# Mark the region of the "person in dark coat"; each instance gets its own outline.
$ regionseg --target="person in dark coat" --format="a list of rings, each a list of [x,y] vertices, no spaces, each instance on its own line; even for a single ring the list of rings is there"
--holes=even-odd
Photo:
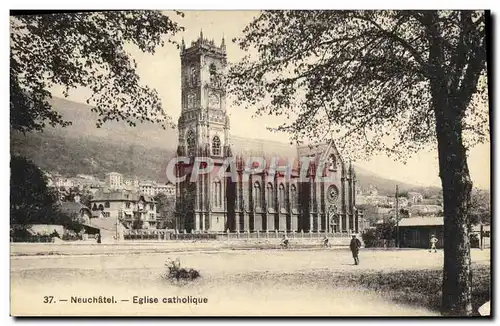
[[[100,244],[101,242],[101,235],[99,232],[97,235],[97,243]]]
[[[350,244],[350,249],[352,253],[354,259],[355,265],[358,265],[359,263],[359,258],[358,255],[360,246],[361,248],[361,243],[359,239],[356,238],[356,235],[353,235]]]

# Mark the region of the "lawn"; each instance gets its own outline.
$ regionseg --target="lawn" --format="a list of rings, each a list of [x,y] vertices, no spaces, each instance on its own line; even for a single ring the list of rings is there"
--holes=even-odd
[[[442,270],[434,270],[424,269],[426,270],[386,272],[381,272],[346,275],[338,279],[338,283],[357,284],[387,296],[394,301],[415,306],[422,306],[436,311],[440,311],[442,282]],[[473,311],[477,313],[480,306],[490,300],[491,280],[491,273],[490,266],[478,265],[473,265],[473,276],[472,299]]]
[[[332,288],[362,288],[375,292],[383,297],[396,303],[416,307],[420,307],[439,312],[441,301],[442,277],[442,269],[423,269],[421,270],[398,270],[394,271],[366,270],[358,271],[354,273],[345,271],[335,271],[331,273],[327,271],[317,271],[271,275],[267,277],[279,279],[284,283],[302,282],[304,285],[325,284]],[[474,315],[479,316],[478,308],[491,299],[491,273],[490,266],[486,265],[472,264],[473,274],[472,301]]]

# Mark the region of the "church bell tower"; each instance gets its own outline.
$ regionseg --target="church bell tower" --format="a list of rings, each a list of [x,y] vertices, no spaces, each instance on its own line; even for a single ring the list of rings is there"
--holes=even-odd
[[[222,80],[223,72],[227,64],[225,43],[223,38],[220,45],[216,45],[214,41],[206,39],[201,32],[197,41],[192,42],[190,47],[186,47],[183,39],[180,50],[181,64],[181,114],[178,121],[178,141],[177,156],[190,158],[189,164],[177,165],[178,176],[186,175],[185,182],[177,184],[177,197],[176,212],[179,229],[202,231],[224,231],[227,223],[226,204],[226,186],[224,180],[217,180],[217,169],[221,167],[225,157],[230,156],[229,137],[229,120],[226,110],[226,93]],[[193,165],[197,157],[209,157],[214,161],[215,169],[211,174],[198,175],[196,183],[190,181]]]

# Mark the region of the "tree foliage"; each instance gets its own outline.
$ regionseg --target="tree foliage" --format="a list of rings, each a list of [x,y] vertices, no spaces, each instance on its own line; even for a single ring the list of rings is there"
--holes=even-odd
[[[471,199],[470,206],[469,210],[470,222],[473,225],[480,223],[488,224],[491,223],[491,195],[489,191],[482,190],[478,189],[474,189],[471,194]]]
[[[10,23],[11,50],[10,55],[10,120],[11,128],[25,133],[34,130],[43,130],[47,124],[52,126],[69,124],[49,103],[51,88],[56,85],[64,86],[66,97],[71,89],[82,87],[89,89],[92,95],[87,101],[100,116],[97,126],[109,120],[123,120],[132,126],[139,122],[152,122],[161,123],[164,127],[172,121],[163,111],[158,94],[155,90],[141,84],[139,76],[136,72],[137,64],[126,50],[125,45],[133,44],[143,51],[154,54],[157,47],[165,44],[164,34],[167,42],[173,42],[168,37],[183,29],[178,24],[162,13],[155,11],[103,11],[97,12],[63,13],[11,16]]]
[[[42,171],[31,162],[20,156],[11,156],[10,198],[10,218],[12,224],[21,224],[23,225],[37,222],[45,216],[51,214],[57,197],[57,192],[50,189],[46,186],[46,179]]]
[[[487,135],[489,113],[483,108],[486,101],[485,52],[485,17],[483,12],[435,11],[424,12],[408,11],[265,11],[245,28],[243,37],[235,40],[241,48],[249,53],[242,61],[233,66],[229,74],[231,93],[235,95],[236,102],[255,107],[257,115],[268,114],[286,117],[286,121],[275,130],[290,133],[293,141],[320,140],[333,131],[340,147],[363,147],[363,151],[343,151],[347,154],[358,153],[368,154],[380,150],[404,158],[431,143],[435,143],[435,118],[431,98],[430,81],[438,76],[446,77],[446,94],[453,98],[461,115],[468,115],[462,122],[471,142],[483,141]],[[434,41],[438,43],[445,65],[437,68],[428,58]]]
[[[10,222],[12,226],[18,225],[24,228],[33,224],[58,224],[73,229],[77,228],[75,221],[72,221],[71,217],[60,211],[57,204],[59,195],[56,189],[47,187],[46,179],[41,170],[30,161],[20,156],[11,156],[10,202]]]
[[[175,229],[175,198],[170,197],[163,193],[160,193],[155,196],[154,200],[158,204],[156,205],[157,209],[158,217],[164,220],[164,224],[163,227],[169,229]]]
[[[472,184],[467,163],[467,149],[472,145],[487,139],[489,130],[487,102],[486,53],[486,26],[489,22],[489,14],[481,11],[359,11],[265,11],[246,27],[242,38],[235,40],[248,54],[243,60],[231,68],[229,75],[230,93],[234,94],[237,102],[256,107],[256,114],[282,115],[286,121],[275,130],[290,133],[292,141],[320,141],[332,131],[339,148],[347,157],[357,154],[371,154],[382,151],[403,159],[431,144],[437,145],[443,193],[445,234],[442,303],[442,312],[447,315],[472,315],[471,288],[470,238],[468,234],[470,197]]]

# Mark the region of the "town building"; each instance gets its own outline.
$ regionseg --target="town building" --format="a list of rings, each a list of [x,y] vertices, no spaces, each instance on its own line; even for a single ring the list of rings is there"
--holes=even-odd
[[[140,193],[151,196],[155,196],[156,194],[156,183],[152,181],[143,181],[139,183],[139,189]]]
[[[79,198],[73,202],[61,202],[59,205],[60,210],[74,221],[84,224],[89,224],[92,217],[92,213],[90,209],[86,206],[79,202]]]
[[[416,217],[404,218],[399,222],[400,242],[400,247],[419,248],[429,248],[431,236],[434,235],[438,240],[436,247],[442,249],[444,240],[443,217],[429,216],[427,217]]]
[[[413,216],[436,215],[442,215],[443,213],[443,207],[440,205],[412,205],[408,207],[408,209],[409,213]]]
[[[397,204],[398,207],[400,208],[404,208],[408,206],[409,205],[409,201],[408,198],[404,197],[398,197]],[[388,197],[388,202],[391,207],[396,207],[396,198],[394,197]]]
[[[54,184],[57,188],[61,188],[68,189],[73,188],[75,185],[74,181],[70,178],[69,178],[58,176],[58,178],[57,176],[53,182],[53,186]]]
[[[175,192],[176,188],[175,185],[169,182],[170,183],[162,184],[157,184],[156,187],[156,194],[164,194],[168,196],[175,196]]]
[[[107,173],[105,177],[105,182],[108,187],[114,189],[121,189],[123,186],[123,175],[117,172],[109,172],[111,173]]]
[[[413,204],[417,204],[422,203],[423,199],[423,195],[421,193],[417,192],[408,192],[408,200]]]
[[[101,211],[104,218],[118,220],[127,228],[133,228],[135,223],[140,221],[139,228],[143,229],[156,228],[158,223],[156,204],[153,197],[143,194],[122,189],[116,190],[117,189],[102,188],[96,193],[91,201],[91,210],[94,212]]]
[[[190,163],[179,163],[176,167],[176,176],[187,176],[186,180],[176,184],[176,215],[181,227],[189,231],[267,231],[358,232],[360,213],[356,208],[356,176],[353,166],[343,161],[333,143],[270,149],[268,141],[242,141],[239,147],[230,136],[230,121],[226,109],[226,91],[221,81],[222,72],[225,68],[227,58],[224,38],[219,46],[201,36],[187,48],[183,40],[181,46],[181,113],[178,123],[179,138],[177,157],[190,157]],[[212,173],[199,176],[196,181],[190,182],[194,159],[199,156],[210,157],[215,164]],[[245,162],[249,157],[265,157],[267,168],[260,172],[249,176],[248,181],[244,175]],[[278,161],[277,167],[290,162],[292,170],[290,179],[285,178],[284,173],[272,173],[268,166],[275,157]],[[220,178],[220,171],[228,168],[224,164],[229,156],[235,160],[237,180],[226,177]],[[312,160],[308,168],[299,164],[299,158],[307,156]],[[319,168],[320,159],[329,158],[323,170]],[[325,175],[331,177],[330,182],[318,182]],[[301,169],[307,169],[303,179],[299,178]]]
[[[431,236],[433,235],[439,240],[436,244],[436,248],[443,248],[445,239],[444,236],[444,217],[440,216],[413,216],[415,217],[405,218],[400,220],[399,225],[400,247],[417,248],[429,248]],[[489,248],[491,243],[490,225],[472,225],[470,229],[470,240],[471,248]]]

